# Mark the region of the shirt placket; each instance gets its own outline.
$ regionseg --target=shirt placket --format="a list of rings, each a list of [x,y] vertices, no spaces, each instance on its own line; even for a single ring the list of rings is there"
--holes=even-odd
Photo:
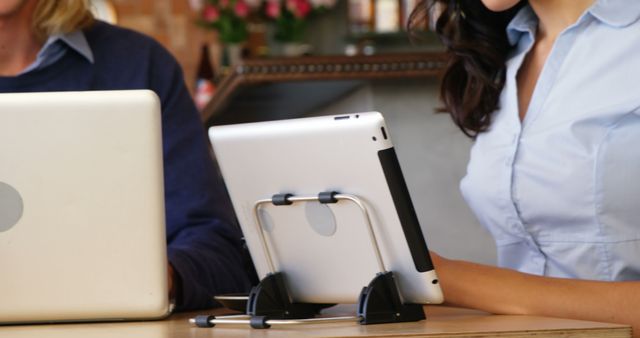
[[[518,174],[516,166],[521,145],[530,131],[534,122],[542,115],[542,111],[559,73],[562,65],[572,46],[577,34],[574,29],[569,28],[558,36],[541,72],[531,97],[530,103],[523,121],[519,119],[517,80],[517,75],[526,55],[533,45],[534,34],[531,30],[528,36],[529,40],[527,48],[517,58],[509,75],[513,87],[510,93],[515,97],[510,101],[514,103],[510,110],[512,128],[515,132],[511,135],[509,154],[506,154],[506,164],[510,171],[510,197],[513,208],[508,221],[513,231],[522,237],[523,245],[522,250],[526,252],[528,272],[543,275],[545,270],[546,258],[536,240],[527,229],[526,224],[522,217],[521,208],[521,199],[527,193],[518,189]]]

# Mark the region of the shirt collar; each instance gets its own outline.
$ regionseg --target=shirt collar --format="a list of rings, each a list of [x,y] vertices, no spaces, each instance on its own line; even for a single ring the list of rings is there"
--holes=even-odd
[[[640,1],[636,0],[629,1],[627,0],[596,0],[595,3],[586,11],[598,20],[608,25],[615,27],[625,27],[637,21],[640,17]],[[511,45],[515,45],[523,34],[530,33],[535,33],[538,22],[535,12],[527,5],[520,10],[512,20],[507,28],[507,36]],[[578,21],[582,20],[585,16],[584,14]]]
[[[637,21],[640,17],[640,1],[636,0],[626,1],[628,0],[598,0],[588,11],[597,19],[608,25],[615,27],[625,27]]]
[[[520,39],[523,34],[534,33],[536,29],[538,22],[537,16],[533,11],[530,6],[527,5],[522,8],[511,21],[507,27],[507,36],[510,44],[515,45]]]
[[[57,34],[50,36],[41,50],[40,53],[44,53],[49,46],[59,41],[63,42],[69,47],[74,50],[88,60],[90,63],[94,63],[94,57],[90,47],[83,32],[79,30],[70,33],[62,34]]]

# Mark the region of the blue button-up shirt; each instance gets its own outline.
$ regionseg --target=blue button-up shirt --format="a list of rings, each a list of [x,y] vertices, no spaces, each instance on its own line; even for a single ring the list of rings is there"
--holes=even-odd
[[[62,58],[66,52],[70,49],[74,50],[92,63],[94,62],[93,54],[83,32],[81,31],[75,31],[70,33],[51,35],[47,40],[37,55],[36,60],[21,72],[19,75],[47,67]]]
[[[472,150],[467,174],[461,183],[462,193],[479,220],[493,235],[497,243],[499,265],[538,275],[599,280],[640,280],[640,84],[640,0],[598,0],[577,21],[558,36],[540,75],[524,120],[519,119],[516,75],[526,55],[533,45],[538,21],[530,7],[523,8],[508,26],[508,36],[514,47],[507,63],[506,83],[490,130],[478,136]]]

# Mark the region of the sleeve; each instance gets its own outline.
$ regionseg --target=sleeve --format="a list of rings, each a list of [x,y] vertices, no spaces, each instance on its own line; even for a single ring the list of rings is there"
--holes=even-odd
[[[208,308],[215,306],[212,295],[224,293],[246,292],[250,285],[243,263],[241,236],[220,174],[213,162],[212,155],[200,117],[186,88],[181,69],[173,57],[159,45],[150,57],[149,85],[161,99],[162,109],[165,192],[168,248],[168,258],[177,275],[177,310]]]

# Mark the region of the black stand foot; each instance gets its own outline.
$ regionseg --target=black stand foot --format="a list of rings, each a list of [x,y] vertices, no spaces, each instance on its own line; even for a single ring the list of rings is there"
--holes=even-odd
[[[210,328],[215,326],[216,325],[211,322],[215,319],[215,316],[211,315],[199,315],[195,317],[194,324],[199,327],[204,328]]]
[[[416,321],[426,319],[422,305],[418,304],[403,304],[400,298],[395,280],[392,272],[385,272],[377,274],[367,287],[364,287],[359,297],[358,302],[357,316],[360,316],[360,324],[369,324]]]
[[[291,319],[310,318],[314,316],[323,308],[334,304],[316,304],[292,303],[282,274],[278,272],[269,274],[256,286],[252,288],[248,298],[246,313],[252,317],[257,316],[265,317],[271,319]]]

